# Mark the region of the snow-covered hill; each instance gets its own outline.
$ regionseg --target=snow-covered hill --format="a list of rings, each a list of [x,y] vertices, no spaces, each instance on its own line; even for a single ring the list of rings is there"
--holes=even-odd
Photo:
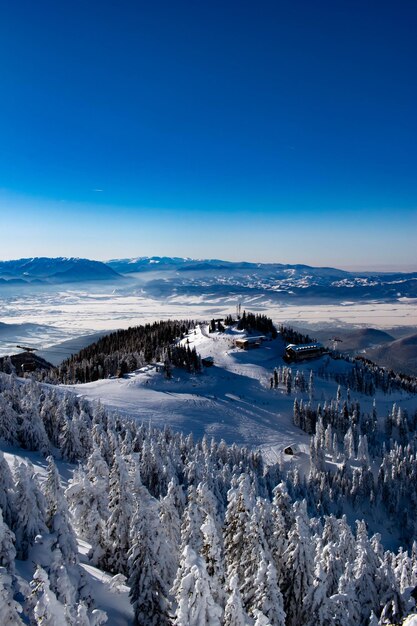
[[[411,334],[381,346],[376,346],[366,351],[366,355],[371,359],[385,367],[394,369],[413,376],[417,376],[417,333]]]
[[[314,394],[294,388],[290,395],[283,384],[276,389],[271,389],[271,377],[275,368],[288,366],[283,360],[285,344],[281,338],[264,342],[260,348],[247,351],[235,347],[236,338],[243,337],[244,333],[232,329],[225,332],[208,333],[208,324],[201,324],[182,341],[196,350],[203,357],[214,358],[214,366],[203,369],[201,374],[191,375],[176,369],[173,379],[167,380],[159,365],[148,365],[122,378],[114,378],[66,388],[74,389],[84,397],[101,401],[105,406],[159,427],[169,426],[174,429],[200,438],[204,435],[255,448],[262,448],[268,461],[276,461],[286,446],[295,443],[300,445],[300,449],[308,451],[309,437],[293,424],[293,408],[295,399],[324,404],[337,396],[338,382],[328,374],[344,373],[353,367],[345,361],[335,361],[326,356],[291,366],[294,381],[299,371],[307,382],[312,371],[314,378]],[[374,398],[381,416],[385,416],[395,401],[402,409],[412,413],[417,409],[417,397],[402,391],[385,394],[380,389],[371,397],[360,392],[351,393],[365,411],[371,411]]]

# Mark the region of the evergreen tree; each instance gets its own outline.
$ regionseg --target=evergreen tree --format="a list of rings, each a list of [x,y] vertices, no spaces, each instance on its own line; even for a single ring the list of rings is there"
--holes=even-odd
[[[309,397],[310,401],[312,401],[314,397],[314,391],[315,393],[314,386],[314,374],[312,369],[310,372],[309,378],[309,382],[308,389]]]
[[[286,382],[286,389],[287,395],[291,395],[292,389],[292,375],[291,370],[289,367],[287,371]]]
[[[250,618],[244,611],[242,600],[239,590],[239,583],[237,575],[232,575],[228,580],[227,586],[228,592],[228,597],[225,608],[224,617],[224,626],[249,626],[250,622]]]
[[[4,457],[3,451],[0,451],[0,508],[2,511],[4,522],[10,527],[13,525],[16,514],[15,505],[14,480],[8,464]]]
[[[10,573],[14,572],[16,553],[15,547],[14,545],[15,537],[13,533],[3,520],[2,510],[0,508],[0,567],[6,569]]]
[[[207,514],[204,522],[201,527],[202,537],[203,537],[202,546],[202,555],[205,562],[207,573],[209,577],[210,590],[214,600],[219,606],[224,606],[224,588],[225,578],[221,540],[216,525],[212,516]]]
[[[257,609],[268,619],[268,623],[272,626],[285,626],[285,615],[283,605],[283,598],[278,585],[276,569],[272,562],[268,562],[265,553],[261,553],[260,562],[253,582],[255,589],[255,595],[252,607],[252,614],[255,616]]]
[[[68,481],[68,486],[65,493],[67,499],[73,527],[80,536],[87,541],[92,543],[93,547],[98,545],[102,533],[103,525],[103,521],[99,512],[99,501],[100,497],[95,488],[88,478],[83,468],[79,467],[73,474],[73,478]]]
[[[13,599],[12,576],[7,572],[5,568],[0,567],[0,624],[10,626],[23,626],[24,624],[20,616],[22,609],[21,605]]]
[[[29,466],[24,463],[16,464],[14,468],[16,484],[16,517],[13,528],[16,539],[16,545],[17,557],[21,559],[27,559],[29,548],[37,535],[47,532],[47,528],[45,522],[45,503],[37,482],[36,476],[30,472]]]
[[[21,414],[18,435],[19,441],[23,448],[30,450],[38,450],[46,455],[49,451],[50,446],[43,422],[40,416],[34,400],[30,408]]]
[[[176,596],[176,607],[174,622],[175,626],[221,626],[222,609],[214,600],[211,591],[210,583],[204,559],[200,557],[187,545],[182,554],[179,570],[181,574]]]
[[[313,578],[314,556],[313,546],[307,517],[305,501],[294,504],[295,512],[295,523],[289,534],[289,543],[284,555],[284,559],[286,562],[286,569],[283,584],[284,607],[288,626],[296,626],[302,622],[301,618],[304,608],[304,599],[307,595],[311,587]]]
[[[188,501],[182,518],[181,531],[181,553],[187,545],[193,548],[196,552],[200,552],[202,547],[202,538],[201,529],[204,519],[204,514],[197,501],[197,491],[193,484],[189,486],[188,493]]]
[[[85,452],[82,447],[80,439],[79,422],[74,414],[71,418],[65,417],[63,422],[63,426],[60,435],[60,447],[63,458],[64,458],[70,462],[74,462],[84,457]]]
[[[159,512],[162,530],[166,538],[168,548],[167,553],[169,559],[167,564],[168,572],[168,583],[170,587],[174,580],[177,568],[179,557],[179,550],[181,533],[180,524],[180,517],[178,512],[177,503],[179,498],[178,491],[178,487],[172,479],[168,486],[168,491],[166,495],[160,502]]]
[[[376,555],[367,536],[366,529],[364,522],[357,522],[356,556],[353,571],[353,575],[355,579],[355,586],[356,594],[361,610],[361,619],[364,623],[368,620],[372,610],[378,610],[378,590],[376,586],[376,579],[379,563]]]
[[[160,525],[158,506],[156,501],[142,487],[139,494],[140,498],[132,520],[131,531],[131,545],[128,556],[130,596],[135,616],[135,625],[164,626],[169,624],[168,611],[168,585],[166,577],[166,547]]]
[[[130,523],[133,512],[132,483],[124,460],[120,453],[116,450],[109,479],[109,507],[110,515],[103,530],[104,538],[104,552],[97,562],[105,569],[110,572],[128,574],[128,569],[126,557],[128,552],[130,543],[129,541]]]
[[[247,538],[251,516],[255,503],[254,493],[248,476],[243,474],[238,479],[234,486],[228,491],[228,504],[225,515],[224,536],[225,561],[229,580],[236,574],[239,584],[239,591],[242,584],[246,581],[245,574],[245,570],[246,564],[244,560],[244,555],[248,548],[247,543]],[[246,598],[242,597],[243,601],[246,606]]]
[[[57,600],[56,596],[51,589],[47,573],[42,567],[38,566],[34,574],[31,584],[33,596],[34,607],[33,611],[35,623],[40,626],[54,626],[67,623],[64,606]]]
[[[46,522],[49,529],[55,533],[56,539],[55,543],[59,548],[65,564],[73,564],[78,562],[78,552],[76,538],[74,531],[70,522],[70,517],[67,502],[62,488],[60,478],[56,466],[52,457],[48,457],[48,461],[47,476],[43,488],[46,504]]]
[[[18,437],[18,417],[16,412],[13,407],[1,393],[0,395],[0,441],[4,441],[10,444],[16,444]]]
[[[74,618],[74,608],[76,604],[77,598],[76,590],[71,580],[63,558],[63,554],[58,546],[56,546],[52,553],[52,557],[48,572],[50,586],[59,601],[66,607],[66,611],[68,614],[68,619]]]

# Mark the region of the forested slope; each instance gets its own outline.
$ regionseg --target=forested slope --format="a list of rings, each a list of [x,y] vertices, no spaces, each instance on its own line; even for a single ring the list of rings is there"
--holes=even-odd
[[[182,338],[195,326],[195,322],[189,320],[177,321],[168,320],[134,327],[108,334],[63,362],[60,366],[47,374],[48,380],[69,384],[90,382],[111,376],[121,376],[151,362],[161,362],[166,369],[168,375],[172,366],[183,367],[189,371],[200,371],[201,363],[197,353],[184,346],[174,345]]]
[[[311,447],[311,472],[303,479],[295,468],[264,466],[260,453],[204,439],[196,444],[191,437],[145,426],[107,413],[100,404],[92,405],[72,394],[31,382],[22,382],[4,374],[0,376],[0,438],[4,443],[50,455],[47,478],[41,485],[29,461],[10,468],[1,457],[0,490],[1,523],[0,536],[0,615],[4,623],[21,624],[23,619],[35,624],[54,623],[49,611],[64,615],[67,624],[100,624],[105,616],[93,611],[92,600],[82,582],[75,545],[76,536],[91,543],[90,561],[109,573],[127,575],[137,625],[189,624],[279,626],[396,624],[415,607],[412,593],[417,583],[417,552],[410,527],[410,551],[385,552],[377,535],[369,538],[364,521],[351,526],[343,515],[345,506],[358,512],[369,499],[400,513],[406,489],[410,500],[415,503],[417,452],[409,434],[406,452],[396,440],[400,423],[397,411],[391,430],[391,444],[387,439],[377,482],[371,482],[368,468],[371,454],[363,441],[356,447],[354,434],[345,435],[345,448],[332,449],[340,470],[332,474],[325,463],[328,446],[338,441],[338,429],[332,439],[325,415],[317,421]],[[29,559],[39,536],[50,549],[50,560],[34,570],[30,590],[16,574],[15,558]],[[79,464],[64,493],[52,456]]]

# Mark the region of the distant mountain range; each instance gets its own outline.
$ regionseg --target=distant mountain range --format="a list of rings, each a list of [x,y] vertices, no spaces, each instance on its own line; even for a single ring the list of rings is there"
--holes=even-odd
[[[213,259],[197,259],[153,256],[110,260],[106,263],[92,260],[75,258],[35,258],[0,262],[0,285],[57,284],[91,281],[119,281],[124,277],[141,283],[143,292],[154,298],[164,298],[172,296],[206,296],[211,298],[242,297],[268,298],[274,300],[292,300],[301,296],[305,300],[326,299],[330,301],[341,301],[378,300],[393,301],[402,297],[417,298],[417,272],[402,273],[352,272],[329,267],[314,267],[298,264],[235,262]],[[133,289],[131,283],[127,280],[125,289]]]
[[[57,284],[88,281],[109,280],[114,280],[122,277],[106,264],[98,261],[76,258],[56,258],[38,257],[36,258],[31,258],[7,261],[0,261],[0,285],[51,284]]]
[[[403,273],[351,272],[329,267],[315,267],[299,264],[270,264],[242,262],[232,262],[215,259],[200,259],[160,257],[155,256],[111,260],[106,263],[114,270],[127,276],[133,274],[145,281],[145,292],[156,297],[168,297],[172,295],[199,295],[210,294],[211,298],[230,296],[268,297],[274,300],[291,300],[298,297],[315,300],[324,298],[335,301],[382,300],[396,300],[401,297],[417,298],[417,272]]]
[[[284,276],[291,272],[295,271],[300,274],[306,273],[341,277],[348,276],[349,272],[333,268],[323,267],[313,267],[301,264],[257,263],[243,261],[239,262],[226,261],[217,259],[196,259],[177,257],[162,257],[155,256],[151,257],[143,257],[120,259],[115,259],[107,261],[107,265],[117,272],[126,274],[138,272],[167,271],[171,270],[182,271],[202,271],[225,270],[230,272],[235,271],[242,271],[261,270],[275,273],[280,276]]]

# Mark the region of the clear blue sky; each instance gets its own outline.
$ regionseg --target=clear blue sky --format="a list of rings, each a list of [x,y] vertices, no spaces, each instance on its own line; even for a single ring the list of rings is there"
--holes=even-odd
[[[414,0],[394,1],[353,0],[190,1],[26,1],[3,3],[0,14],[1,88],[0,117],[0,259],[39,255],[86,256],[96,258],[159,254],[352,266],[417,266],[417,4]]]

